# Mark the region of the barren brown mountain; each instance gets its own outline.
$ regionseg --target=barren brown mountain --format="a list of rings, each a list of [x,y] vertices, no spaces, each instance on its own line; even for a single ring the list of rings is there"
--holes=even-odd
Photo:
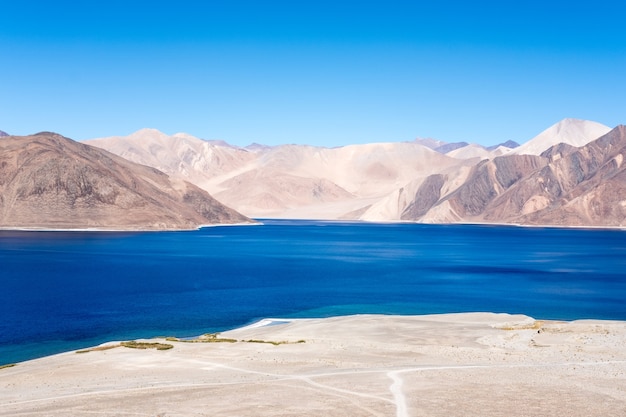
[[[519,184],[512,192],[521,194],[533,184],[543,184],[539,194],[534,194],[531,198],[539,199],[543,198],[545,207],[528,213],[524,213],[519,222],[530,224],[543,224],[585,226],[626,226],[626,166],[623,162],[626,155],[626,126],[621,125],[615,128],[599,139],[583,147],[555,146],[541,155],[550,159],[550,163],[545,168]]]
[[[140,230],[193,229],[205,224],[233,223],[250,222],[248,218],[221,204],[200,188],[182,180],[172,178],[156,169],[133,163],[101,149],[79,143],[54,133],[44,132],[32,136],[18,137],[12,136],[3,138],[0,142],[0,228],[86,228]]]
[[[418,190],[413,201],[402,214],[403,220],[435,221],[443,217],[451,221],[457,221],[576,226],[626,226],[626,167],[623,163],[626,152],[626,127],[618,126],[607,134],[588,144],[578,148],[565,144],[553,146],[539,156],[527,155],[509,155],[483,161],[474,167],[464,183],[451,193],[443,195],[441,191],[448,178],[440,176],[429,177]]]

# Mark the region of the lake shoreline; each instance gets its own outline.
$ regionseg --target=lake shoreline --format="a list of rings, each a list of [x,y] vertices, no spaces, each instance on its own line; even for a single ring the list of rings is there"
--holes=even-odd
[[[626,341],[626,322],[597,320],[556,321],[538,320],[522,315],[483,313],[454,313],[429,315],[380,315],[364,314],[316,319],[263,319],[251,325],[223,332],[216,336],[224,341],[177,341],[170,339],[138,340],[149,348],[153,342],[172,346],[166,350],[113,347],[115,341],[81,353],[69,352],[25,362],[0,370],[0,384],[8,388],[0,391],[0,416],[31,414],[87,416],[94,412],[141,413],[148,415],[197,415],[197,411],[243,416],[291,414],[303,415],[368,415],[374,413],[407,417],[421,413],[433,416],[450,415],[452,410],[465,415],[555,415],[560,416],[619,415],[626,407],[626,357],[622,347]]]
[[[87,228],[58,228],[36,227],[0,227],[0,231],[14,231],[37,232],[101,232],[105,233],[109,232],[122,233],[127,232],[131,233],[136,232],[172,232],[195,231],[205,228],[221,227],[256,226],[263,225],[259,222],[253,221],[254,222],[242,223],[231,223],[209,224],[201,224],[194,228],[186,229],[154,229],[132,228],[105,228],[101,227]]]
[[[484,315],[519,318],[513,321],[511,326],[520,328],[531,326],[537,322],[565,323],[582,322],[601,324],[626,324],[626,320],[587,318],[564,319],[542,318],[537,319],[523,314],[518,314],[487,312],[451,312],[449,313],[415,314],[356,313],[319,317],[277,317],[257,319],[243,325],[218,331],[190,336],[185,336],[173,334],[165,336],[154,336],[114,339],[91,345],[83,343],[80,348],[66,350],[50,354],[46,354],[22,361],[7,363],[0,362],[0,366],[15,365],[31,361],[78,351],[87,350],[127,341],[140,340],[154,340],[177,339],[182,341],[187,340],[196,340],[208,334],[219,335],[228,335],[248,332],[258,329],[262,332],[269,327],[302,323],[340,320],[344,318],[377,317],[389,320],[396,318],[413,318],[417,319],[430,318],[438,318],[456,317],[460,318]],[[507,327],[507,323],[499,323],[503,327]],[[32,343],[36,345],[37,341]]]
[[[455,226],[493,226],[548,229],[600,230],[613,231],[611,230],[626,231],[626,226],[568,225],[538,225],[532,224],[510,223],[470,222],[438,223],[426,223],[411,221],[394,220],[386,221],[352,220],[330,219],[312,219],[260,217],[258,218],[252,218],[253,222],[239,223],[201,224],[195,228],[183,229],[156,229],[134,228],[107,228],[103,227],[85,228],[60,228],[38,227],[0,227],[0,231],[66,232],[162,232],[195,231],[205,228],[239,226],[264,226],[263,220],[268,220],[278,222],[313,222],[339,224],[359,224],[402,225]]]

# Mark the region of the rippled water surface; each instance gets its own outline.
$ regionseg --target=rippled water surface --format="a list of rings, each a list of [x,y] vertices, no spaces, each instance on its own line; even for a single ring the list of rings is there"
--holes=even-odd
[[[521,313],[540,318],[565,319],[589,318],[626,320],[626,231],[454,225],[379,224],[300,221],[266,221],[264,226],[217,227],[191,232],[115,233],[103,232],[0,232],[0,365],[108,341],[160,335],[188,336],[240,326],[264,317],[319,317],[360,313],[413,314],[477,311]]]

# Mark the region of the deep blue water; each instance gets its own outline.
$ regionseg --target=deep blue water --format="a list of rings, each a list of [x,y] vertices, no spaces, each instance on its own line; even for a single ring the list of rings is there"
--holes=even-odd
[[[540,318],[565,319],[589,318],[626,320],[626,231],[457,225],[382,224],[292,221],[266,221],[264,226],[218,227],[191,232],[116,233],[108,232],[0,232],[0,365],[114,340],[163,335],[189,336],[237,327],[264,317],[319,317],[360,313],[413,314],[478,311],[521,313]]]

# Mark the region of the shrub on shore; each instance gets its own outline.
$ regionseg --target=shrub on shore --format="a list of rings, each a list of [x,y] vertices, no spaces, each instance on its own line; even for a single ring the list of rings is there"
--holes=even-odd
[[[121,342],[121,346],[129,348],[138,349],[149,349],[153,348],[157,350],[168,350],[173,348],[174,346],[170,344],[155,342],[146,342],[129,341],[125,342]]]

